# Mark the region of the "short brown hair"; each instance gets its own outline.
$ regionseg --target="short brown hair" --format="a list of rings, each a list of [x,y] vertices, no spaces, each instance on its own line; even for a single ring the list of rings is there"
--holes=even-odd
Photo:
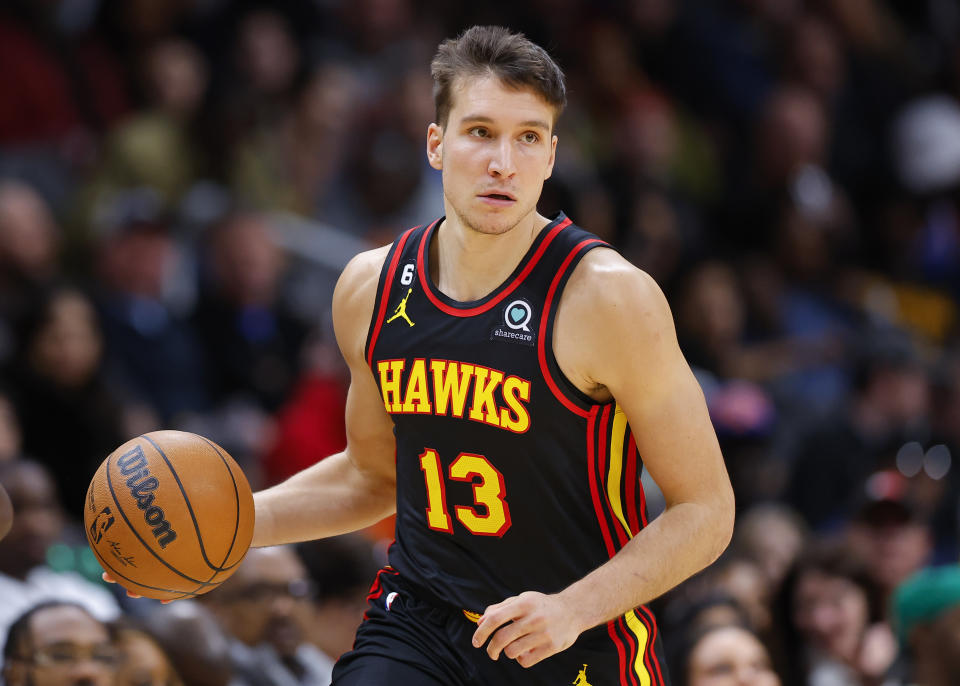
[[[436,112],[436,122],[445,128],[452,104],[452,90],[459,77],[493,74],[505,84],[518,89],[530,89],[555,108],[555,120],[566,105],[566,91],[564,73],[546,51],[520,33],[511,33],[508,29],[497,26],[473,26],[456,38],[443,41],[431,64]]]

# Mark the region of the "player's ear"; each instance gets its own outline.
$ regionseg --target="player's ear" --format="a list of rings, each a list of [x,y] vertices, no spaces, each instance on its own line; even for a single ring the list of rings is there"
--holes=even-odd
[[[427,155],[430,166],[438,170],[442,170],[442,156],[443,128],[439,125],[435,123],[431,123],[428,128],[427,135]]]
[[[552,135],[550,143],[551,147],[550,154],[544,179],[550,178],[555,163],[558,138],[556,135]]]

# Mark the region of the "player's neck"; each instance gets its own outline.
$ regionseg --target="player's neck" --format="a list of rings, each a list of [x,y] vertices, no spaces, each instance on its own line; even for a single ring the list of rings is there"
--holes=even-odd
[[[449,297],[460,302],[470,302],[483,298],[503,283],[515,269],[542,228],[548,224],[549,220],[535,212],[531,213],[510,230],[500,234],[486,234],[464,225],[453,213],[449,214],[438,229],[430,246],[430,276],[437,289]]]

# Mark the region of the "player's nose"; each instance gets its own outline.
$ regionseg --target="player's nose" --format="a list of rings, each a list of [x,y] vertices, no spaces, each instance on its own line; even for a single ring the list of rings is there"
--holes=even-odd
[[[512,143],[508,138],[504,137],[494,149],[488,165],[488,171],[492,176],[511,178],[516,172],[515,153]]]

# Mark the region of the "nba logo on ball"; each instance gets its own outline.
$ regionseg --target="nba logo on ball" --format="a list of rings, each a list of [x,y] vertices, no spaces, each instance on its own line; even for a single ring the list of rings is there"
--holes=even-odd
[[[252,539],[254,516],[252,492],[240,467],[220,446],[197,434],[174,431],[159,431],[140,436],[122,445],[104,460],[88,488],[85,522],[88,542],[103,567],[119,584],[140,596],[162,599],[191,597],[210,591],[231,575],[243,558]]]

